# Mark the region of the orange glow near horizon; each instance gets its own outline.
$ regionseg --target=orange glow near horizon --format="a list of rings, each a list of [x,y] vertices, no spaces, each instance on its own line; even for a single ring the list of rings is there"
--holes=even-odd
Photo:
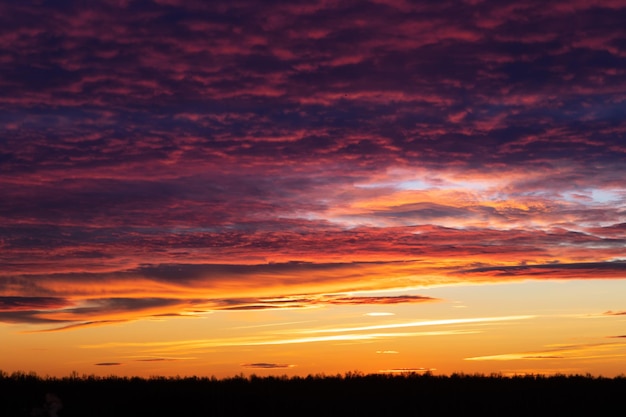
[[[277,2],[106,1],[100,2],[0,2],[0,38],[3,44],[0,107],[0,370],[64,376],[69,374],[147,376],[155,375],[334,374],[358,370],[362,372],[575,373],[611,376],[626,373],[626,140],[623,2],[530,2],[464,1],[413,2],[389,0],[338,2],[315,0],[287,7]]]
[[[23,333],[27,328],[18,324],[2,328],[3,338],[20,340],[19,344],[3,345],[0,355],[18,359],[1,369],[6,372],[30,370],[36,365],[39,374],[62,376],[68,375],[68,368],[80,374],[111,375],[198,375],[226,377],[241,373],[298,375],[343,373],[356,370],[369,373],[402,369],[427,369],[434,373],[447,374],[457,372],[517,374],[530,373],[548,374],[565,372],[617,376],[626,372],[626,367],[614,366],[626,357],[626,344],[621,333],[626,318],[625,314],[602,311],[602,306],[618,307],[625,287],[624,282],[611,280],[592,284],[586,281],[559,282],[555,281],[535,282],[531,281],[503,284],[456,285],[420,289],[417,293],[440,299],[436,303],[323,305],[315,308],[221,311],[190,316],[127,321],[96,328],[87,327],[52,333]],[[390,297],[391,292],[377,292],[367,296]],[[15,339],[16,331],[22,335]]]

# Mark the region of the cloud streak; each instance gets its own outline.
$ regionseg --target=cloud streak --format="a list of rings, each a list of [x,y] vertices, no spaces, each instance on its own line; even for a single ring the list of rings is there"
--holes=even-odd
[[[343,328],[323,328],[280,331],[253,337],[243,337],[185,340],[181,340],[169,342],[115,342],[100,344],[92,344],[80,346],[86,349],[101,349],[139,347],[146,353],[153,352],[196,352],[215,348],[249,346],[269,346],[292,345],[329,342],[348,342],[371,341],[409,337],[423,337],[460,335],[476,333],[476,329],[462,327],[483,323],[493,323],[533,319],[533,316],[504,316],[502,317],[488,317],[457,319],[448,319],[425,321],[393,323]],[[407,329],[419,327],[438,327],[441,326],[450,326],[455,328],[427,331],[416,331],[410,332],[396,331],[396,329]]]
[[[524,360],[553,360],[576,359],[589,359],[613,356],[618,357],[622,357],[626,356],[624,350],[626,344],[622,343],[588,343],[590,344],[569,345],[565,345],[553,347],[540,351],[512,353],[507,353],[495,355],[471,357],[464,359],[470,361],[501,361]]]
[[[500,276],[518,276],[531,277],[536,276],[555,279],[562,278],[568,279],[577,278],[584,278],[592,276],[595,278],[626,278],[626,262],[621,261],[605,262],[569,263],[565,264],[557,263],[533,265],[501,266],[476,268],[460,272],[466,274],[486,274]]]
[[[295,365],[284,364],[276,363],[269,363],[262,362],[258,363],[247,363],[241,364],[242,367],[252,369],[282,369],[291,368],[295,366]]]
[[[144,318],[169,316],[182,317],[188,316],[192,317],[218,311],[244,311],[318,308],[334,305],[385,305],[429,302],[438,300],[430,297],[413,295],[385,296],[349,296],[334,294],[310,295],[262,298],[200,299],[172,298],[102,298],[77,300],[69,307],[65,301],[52,298],[18,297],[5,297],[0,300],[4,306],[0,311],[0,321],[11,323],[46,324],[56,324],[57,327],[35,330],[31,332],[44,332],[74,330],[90,327],[124,323],[133,320]],[[93,320],[85,321],[88,317]]]

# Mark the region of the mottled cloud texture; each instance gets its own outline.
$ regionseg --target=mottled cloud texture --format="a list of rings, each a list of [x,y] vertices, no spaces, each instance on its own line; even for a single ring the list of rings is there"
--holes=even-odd
[[[521,279],[626,278],[624,247],[626,243],[626,3],[617,0],[495,1],[250,1],[114,0],[89,2],[41,0],[0,3],[0,321],[78,326],[213,309],[269,307],[265,299],[292,297],[335,303],[364,303],[362,299],[323,298],[325,294],[459,282]]]

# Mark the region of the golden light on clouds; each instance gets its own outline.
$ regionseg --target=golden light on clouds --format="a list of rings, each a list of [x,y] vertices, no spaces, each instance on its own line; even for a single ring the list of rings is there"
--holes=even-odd
[[[194,374],[227,376],[244,372],[299,374],[347,371],[521,372],[562,369],[599,375],[625,373],[622,341],[626,286],[626,120],[623,116],[624,5],[619,2],[514,3],[475,1],[412,4],[388,0],[345,3],[312,0],[306,7],[250,2],[235,5],[170,0],[130,5],[125,2],[92,2],[87,15],[80,4],[5,2],[0,6],[4,44],[0,131],[0,370],[47,373]]]

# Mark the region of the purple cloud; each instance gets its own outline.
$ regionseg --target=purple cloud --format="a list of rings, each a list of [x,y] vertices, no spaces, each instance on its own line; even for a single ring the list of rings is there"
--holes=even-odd
[[[0,320],[15,323],[60,323],[76,326],[110,322],[103,314],[177,314],[198,307],[197,292],[223,309],[255,309],[305,306],[312,302],[341,302],[306,293],[298,302],[266,303],[246,291],[276,285],[292,289],[288,296],[304,294],[299,285],[333,285],[331,292],[383,288],[393,284],[379,273],[386,266],[393,276],[432,276],[442,280],[572,277],[624,278],[623,248],[626,243],[626,119],[623,108],[626,97],[626,8],[622,1],[554,1],[548,5],[530,1],[412,3],[390,0],[335,3],[322,0],[303,3],[163,0],[137,3],[111,0],[85,4],[79,2],[5,3],[0,6],[1,73],[0,128]],[[226,301],[215,292],[224,282],[236,285],[243,293]],[[107,282],[107,294],[93,295],[99,282]],[[171,287],[181,292],[180,300],[168,298]],[[66,312],[70,318],[61,320],[54,310]],[[378,278],[365,284],[363,276]]]

